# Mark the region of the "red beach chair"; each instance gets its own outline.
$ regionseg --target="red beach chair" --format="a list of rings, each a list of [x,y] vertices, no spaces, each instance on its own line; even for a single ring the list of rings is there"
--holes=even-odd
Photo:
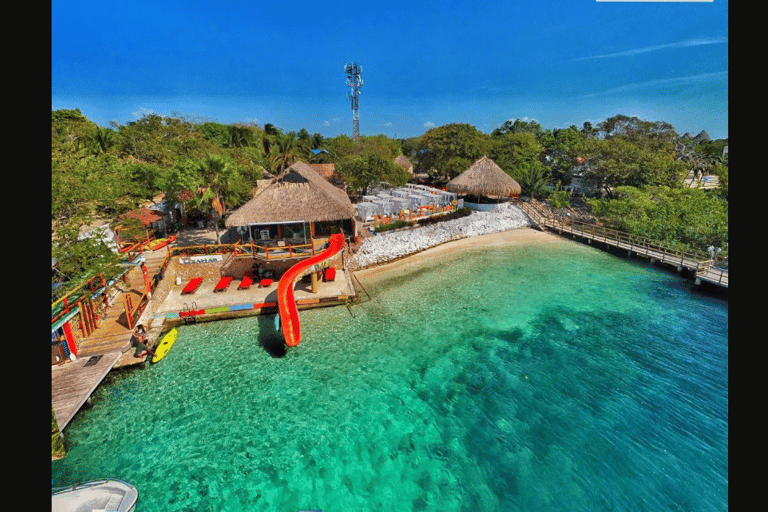
[[[238,286],[238,290],[245,290],[249,289],[253,282],[253,279],[247,275],[246,274],[241,281],[240,285]]]
[[[225,291],[228,287],[233,279],[233,276],[226,276],[221,278],[214,289],[214,292],[218,292]]]
[[[184,294],[190,294],[195,292],[202,282],[204,278],[198,277],[190,280],[187,284],[183,289],[181,293]]]
[[[324,273],[324,281],[327,282],[334,281],[335,279],[336,271],[335,267],[331,266],[331,267],[327,268]]]
[[[262,279],[259,284],[260,289],[261,288],[265,288],[268,287],[272,284],[272,280],[270,279]]]

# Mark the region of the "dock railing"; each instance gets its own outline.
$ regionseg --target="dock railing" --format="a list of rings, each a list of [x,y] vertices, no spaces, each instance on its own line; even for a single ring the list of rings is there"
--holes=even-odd
[[[329,238],[312,238],[309,243],[299,244],[294,244],[289,241],[280,241],[266,245],[260,245],[253,242],[247,243],[238,242],[227,244],[208,244],[196,246],[177,246],[169,248],[169,256],[215,255],[220,254],[231,258],[252,257],[268,261],[310,257],[321,251],[327,242]]]
[[[537,201],[532,199],[528,202],[522,202],[518,205],[526,212],[533,222],[541,228],[556,230],[561,233],[568,233],[589,240],[593,240],[643,256],[647,257],[654,261],[675,265],[680,269],[687,268],[694,271],[696,278],[708,281],[723,286],[728,287],[728,271],[713,267],[714,261],[708,256],[701,252],[680,250],[657,242],[642,236],[632,234],[616,229],[572,219],[565,219],[553,216]]]

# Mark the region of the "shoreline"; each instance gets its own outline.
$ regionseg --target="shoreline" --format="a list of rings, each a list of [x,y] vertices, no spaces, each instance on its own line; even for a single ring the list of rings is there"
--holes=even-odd
[[[447,241],[441,244],[427,248],[421,251],[402,256],[396,259],[376,264],[354,271],[355,276],[359,278],[371,278],[379,274],[394,270],[403,270],[442,256],[464,251],[479,250],[485,247],[497,247],[521,244],[562,243],[570,243],[571,241],[551,233],[542,231],[526,226],[499,232],[478,235]]]

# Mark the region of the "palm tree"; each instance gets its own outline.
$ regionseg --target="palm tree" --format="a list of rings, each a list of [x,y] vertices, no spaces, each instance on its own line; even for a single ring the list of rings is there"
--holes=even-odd
[[[519,177],[517,179],[523,191],[526,191],[532,197],[540,197],[546,193],[548,180],[549,177],[547,171],[542,165],[536,162],[529,166],[519,169],[518,173]]]
[[[275,171],[279,173],[301,158],[302,152],[297,139],[293,131],[286,133],[277,133],[271,137],[271,143],[269,147],[268,157],[270,164],[270,170]]]
[[[217,218],[223,217],[228,205],[233,205],[236,200],[239,181],[239,174],[234,166],[218,155],[208,155],[200,164],[198,169],[203,180],[199,195],[196,202],[199,208],[213,210],[214,214],[214,223],[216,235],[216,243],[220,244],[220,237]]]

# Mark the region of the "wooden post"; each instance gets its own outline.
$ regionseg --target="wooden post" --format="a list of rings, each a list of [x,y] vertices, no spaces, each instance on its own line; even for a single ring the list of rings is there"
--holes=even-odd
[[[84,338],[88,336],[86,323],[85,322],[85,318],[84,314],[85,304],[82,304],[79,310],[79,315],[81,331]]]
[[[93,301],[89,299],[88,306],[89,304],[89,313],[92,325],[91,332],[93,332],[98,326],[98,321],[93,304]]]
[[[141,263],[141,268],[143,275],[145,286],[145,290],[148,296],[151,298],[151,285],[150,280],[148,275],[148,271],[146,266],[145,263]]]
[[[132,301],[130,295],[125,295],[124,306],[126,314],[128,327],[131,331],[134,328],[132,314]]]
[[[318,283],[317,272],[313,270],[311,274],[311,289],[312,293],[318,293],[319,288]]]

